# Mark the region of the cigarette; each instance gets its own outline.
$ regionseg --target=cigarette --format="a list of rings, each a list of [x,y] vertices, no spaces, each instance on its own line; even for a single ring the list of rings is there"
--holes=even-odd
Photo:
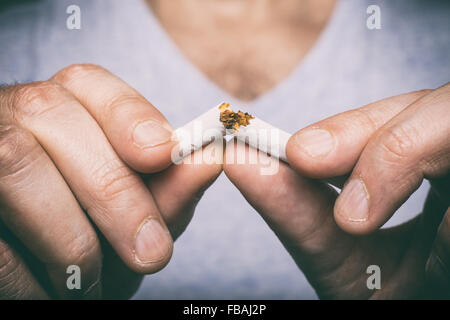
[[[245,112],[240,111],[234,112],[228,103],[222,103],[206,112],[182,127],[175,130],[174,137],[180,142],[178,147],[172,154],[172,160],[176,163],[178,163],[191,153],[216,140],[228,135],[232,136],[256,149],[287,162],[286,153],[286,144],[292,135],[272,125]]]
[[[239,140],[258,150],[287,162],[286,151],[286,145],[291,135],[288,133],[262,120],[242,111],[235,112],[230,108],[229,104],[222,104],[219,108],[221,111],[220,119],[226,129],[226,133],[234,136]]]
[[[178,146],[172,151],[172,161],[177,164],[181,162],[185,157],[218,139],[222,140],[226,133],[226,131],[220,119],[220,104],[207,111],[198,117],[181,127],[175,130],[172,137],[179,142]]]
[[[258,150],[271,155],[273,157],[278,158],[287,163],[286,150],[286,146],[291,134],[288,133],[258,118],[253,118],[248,126],[242,127],[233,135],[239,140],[246,143],[250,146]]]

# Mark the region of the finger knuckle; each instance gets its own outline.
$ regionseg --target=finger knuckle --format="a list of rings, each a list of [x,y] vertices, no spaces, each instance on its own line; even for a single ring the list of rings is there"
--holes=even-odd
[[[1,241],[0,242],[0,291],[4,296],[8,292],[12,290],[17,286],[17,282],[21,277],[21,273],[20,264],[18,260],[14,255],[7,244]]]
[[[359,123],[361,127],[368,128],[370,132],[374,132],[379,129],[382,123],[382,122],[370,108],[359,108],[361,109],[357,109],[353,110],[355,118],[358,119]]]
[[[54,75],[52,79],[56,80],[57,82],[64,83],[68,83],[74,79],[78,79],[86,77],[100,70],[104,70],[103,68],[97,65],[93,64],[73,64],[64,68]]]
[[[99,242],[96,236],[93,232],[84,232],[74,236],[73,238],[68,241],[68,244],[65,257],[66,261],[65,262],[66,265],[74,265],[83,266],[89,264],[93,261],[97,260],[101,255]]]
[[[0,164],[2,168],[7,167],[11,167],[16,162],[19,155],[19,150],[21,145],[22,135],[21,131],[16,128],[16,127],[8,125],[9,126],[0,126]]]
[[[148,103],[145,98],[134,92],[129,92],[117,95],[116,95],[106,102],[105,109],[109,111],[105,113],[105,116],[116,117],[120,114],[123,109],[125,113],[129,111],[129,107]]]
[[[129,168],[124,165],[119,159],[112,159],[114,160],[107,161],[102,165],[95,169],[92,176],[93,180],[92,186],[94,187],[93,193],[97,201],[104,202],[108,202],[114,199],[124,192],[138,183],[138,179]]]
[[[417,147],[418,135],[414,129],[402,125],[398,125],[385,130],[383,132],[380,137],[382,150],[384,151],[385,159],[392,161],[402,160],[415,154]]]
[[[32,162],[32,160],[36,158],[38,147],[32,135],[26,131],[14,125],[8,125],[4,126],[0,125],[0,177],[8,176],[17,173]]]
[[[56,83],[45,81],[43,82],[36,82],[18,87],[14,92],[12,108],[13,117],[20,122],[20,120],[32,118],[42,115],[62,105],[67,98],[68,94],[63,87]]]

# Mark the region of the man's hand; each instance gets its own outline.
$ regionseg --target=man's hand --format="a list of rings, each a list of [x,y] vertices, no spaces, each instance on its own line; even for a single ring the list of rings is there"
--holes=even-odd
[[[137,92],[121,80],[102,68],[91,65],[74,65],[60,71],[48,81],[0,88],[0,299],[17,298],[94,298],[105,297],[128,298],[137,289],[143,274],[156,272],[167,264],[172,254],[173,241],[184,229],[192,216],[195,205],[204,190],[221,173],[221,165],[207,164],[171,166],[171,149],[177,143],[171,140],[172,129],[163,115]],[[81,290],[68,290],[66,268],[75,264],[81,268]]]
[[[290,140],[287,147],[287,156],[291,167],[281,164],[278,173],[272,177],[259,175],[260,165],[243,165],[227,159],[224,168],[225,173],[269,224],[322,298],[379,298],[450,297],[450,178],[450,84],[432,91],[428,90],[393,97],[324,120],[299,131]],[[418,217],[400,226],[389,229],[378,230],[420,185],[424,178],[430,180],[432,188],[422,211]],[[382,289],[374,292],[367,288],[367,267],[373,264],[381,267]],[[340,195],[324,182],[328,182],[340,187],[347,181]],[[239,143],[236,148],[247,148],[247,152],[256,152]],[[226,155],[228,159],[232,148],[228,148]]]

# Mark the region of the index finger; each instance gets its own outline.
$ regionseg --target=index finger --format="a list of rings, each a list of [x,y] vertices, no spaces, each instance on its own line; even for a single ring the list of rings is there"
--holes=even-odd
[[[60,71],[52,77],[51,81],[59,83],[74,95],[89,112],[100,126],[118,155],[130,166],[139,172],[148,173],[159,171],[171,165],[171,151],[176,142],[171,139],[173,130],[163,115],[139,93],[122,80],[105,69],[95,65],[83,64],[70,66]]]

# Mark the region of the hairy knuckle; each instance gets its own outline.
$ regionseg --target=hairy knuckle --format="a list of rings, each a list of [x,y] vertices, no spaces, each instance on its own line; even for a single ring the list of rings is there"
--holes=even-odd
[[[95,170],[92,176],[94,191],[93,193],[98,201],[109,201],[117,197],[118,195],[127,190],[138,182],[137,178],[128,167],[126,167],[119,159],[114,159],[106,162]]]
[[[56,80],[57,82],[64,83],[68,83],[74,79],[78,79],[83,78],[92,74],[92,73],[103,69],[99,66],[94,64],[73,64],[64,68],[54,75],[52,79]]]
[[[58,84],[50,82],[37,82],[21,86],[20,86],[14,91],[13,104],[12,110],[14,118],[19,119],[17,120],[32,118],[46,113],[49,111],[54,109],[63,104],[67,95],[67,94],[63,87]]]

